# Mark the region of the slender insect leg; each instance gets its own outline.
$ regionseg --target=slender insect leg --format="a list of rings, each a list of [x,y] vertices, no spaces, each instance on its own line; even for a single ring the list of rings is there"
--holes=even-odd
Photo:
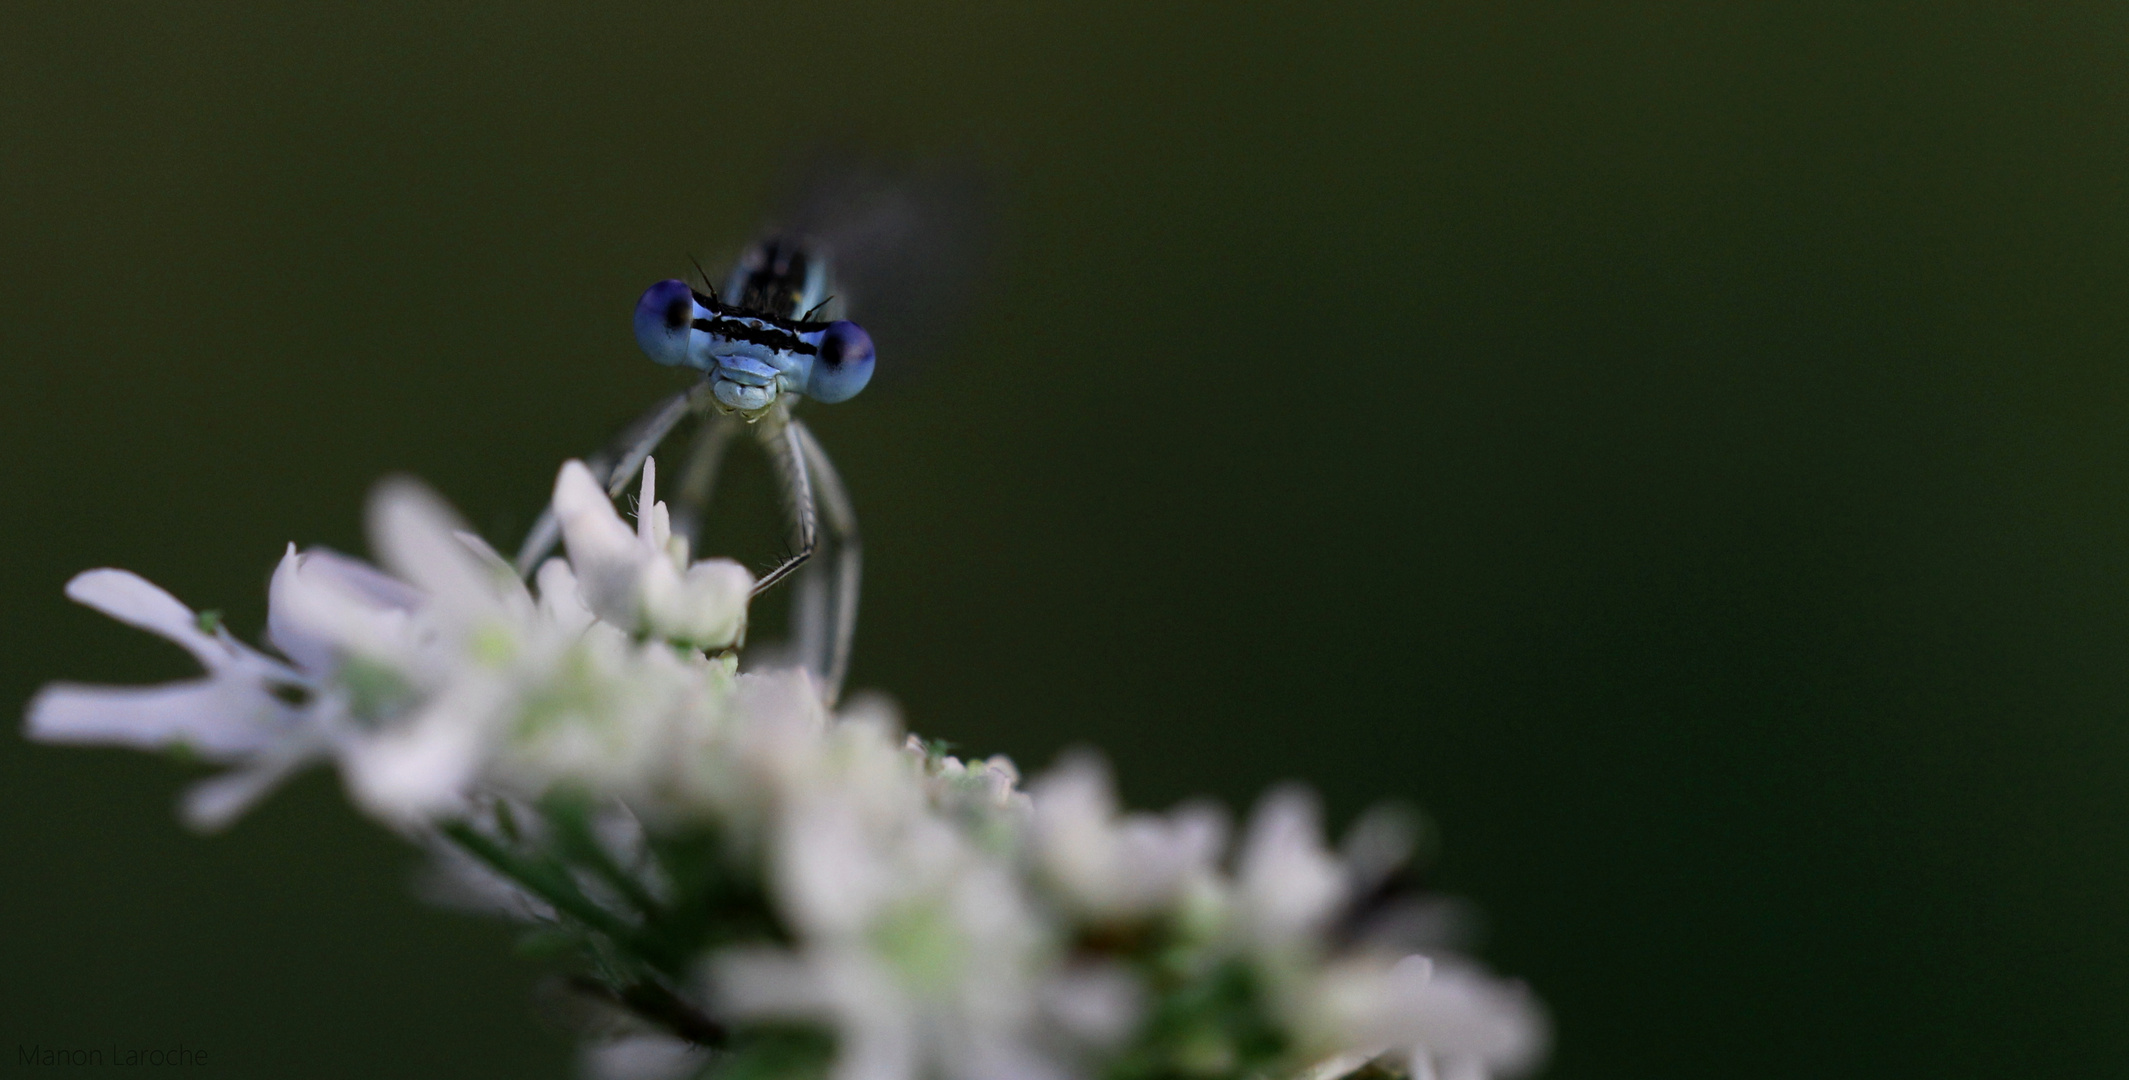
[[[594,477],[604,483],[610,495],[616,495],[634,479],[644,460],[684,417],[699,405],[698,398],[706,400],[699,386],[668,398],[631,425],[612,445],[586,462]],[[560,537],[560,528],[550,505],[543,510],[518,551],[514,565],[520,576],[530,574],[553,549]]]
[[[821,514],[834,548],[833,587],[825,598],[820,588],[813,589],[806,608],[794,611],[794,634],[808,663],[821,679],[826,700],[833,705],[848,672],[858,608],[862,558],[861,543],[854,510],[839,474],[809,429],[795,419],[791,423],[817,489]],[[807,575],[819,581],[826,574],[816,573]]]
[[[829,660],[827,656],[832,598],[829,577],[830,564],[825,559],[815,558],[793,575],[787,588],[790,594],[788,636],[783,650],[788,663],[796,663],[813,674],[825,700],[832,706],[835,694],[827,684]]]
[[[543,561],[556,545],[560,537],[559,523],[551,504],[544,507],[528,533],[513,562],[513,566],[520,577],[527,577]]]
[[[758,424],[756,430],[783,483],[786,507],[791,516],[796,550],[759,579],[753,589],[752,596],[758,597],[797,570],[814,554],[818,546],[815,500],[806,456],[802,447],[802,427],[784,414],[775,414]]]
[[[673,532],[686,538],[691,553],[698,553],[705,511],[711,499],[723,457],[741,423],[727,415],[714,415],[706,418],[698,427],[678,481],[668,499]]]
[[[602,453],[601,458],[612,462],[604,478],[609,496],[618,496],[635,480],[644,462],[664,440],[674,427],[691,412],[705,408],[711,399],[707,380],[666,400],[642,418],[613,445],[620,448],[618,454]]]

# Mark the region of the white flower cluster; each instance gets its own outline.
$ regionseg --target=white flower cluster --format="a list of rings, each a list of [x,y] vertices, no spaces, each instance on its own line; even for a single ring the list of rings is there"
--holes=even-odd
[[[208,669],[204,678],[146,689],[49,685],[30,704],[26,729],[33,740],[174,748],[235,768],[188,793],[185,818],[202,829],[223,826],[297,766],[328,757],[338,763],[357,804],[395,826],[464,814],[475,794],[494,790],[530,795],[562,782],[637,796],[673,780],[674,746],[732,697],[734,660],[706,655],[739,643],[752,577],[731,560],[686,561],[685,543],[669,535],[664,506],[653,501],[654,466],[645,469],[646,512],[633,532],[624,525],[586,468],[574,461],[562,470],[554,492],[571,558],[551,560],[539,570],[537,595],[428,491],[406,480],[384,484],[373,499],[368,524],[383,570],[328,550],[288,551],[271,579],[267,638],[285,660],[251,649],[139,576],[114,568],[88,571],[68,582],[70,598],[182,645]]]
[[[587,1058],[604,1071],[742,1071],[851,1080],[967,1080],[1342,1075],[1367,1067],[1426,1078],[1506,1076],[1534,1066],[1546,1043],[1542,1011],[1522,989],[1413,938],[1390,884],[1409,844],[1390,818],[1367,819],[1341,852],[1327,848],[1314,801],[1298,789],[1273,793],[1234,842],[1219,809],[1192,805],[1165,815],[1122,812],[1099,760],[1075,756],[1023,790],[1010,760],[963,762],[904,734],[889,708],[863,702],[833,714],[805,671],[737,672],[752,577],[729,560],[694,561],[671,531],[648,464],[635,527],[625,524],[586,468],[570,462],[553,494],[569,557],[544,564],[531,590],[433,496],[407,481],[381,487],[368,519],[380,568],[326,550],[289,551],[272,579],[267,636],[278,657],[249,647],[148,582],[121,570],[90,570],[67,585],[72,598],[184,646],[207,670],[197,679],[148,689],[50,685],[29,706],[29,736],[48,741],[176,748],[231,768],[188,792],[183,814],[199,828],[222,826],[300,764],[335,762],[356,804],[396,828],[428,838],[450,837],[527,911],[577,943],[591,979],[648,1029]],[[813,1053],[779,1034],[817,1031]]]

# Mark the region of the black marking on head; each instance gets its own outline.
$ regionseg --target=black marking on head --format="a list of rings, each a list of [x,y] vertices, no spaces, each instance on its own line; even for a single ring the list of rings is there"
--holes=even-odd
[[[711,311],[717,322],[729,319],[747,319],[765,323],[793,334],[816,332],[831,325],[831,321],[802,318],[786,318],[770,312],[721,302],[717,296],[696,292],[692,294],[697,303]],[[705,320],[697,320],[697,328],[702,329],[701,323]]]
[[[815,346],[806,342],[794,333],[768,326],[758,326],[740,319],[771,321],[758,314],[749,313],[741,315],[694,320],[692,328],[730,340],[760,345],[771,349],[805,355],[815,355],[818,351]],[[803,326],[802,322],[785,325]]]

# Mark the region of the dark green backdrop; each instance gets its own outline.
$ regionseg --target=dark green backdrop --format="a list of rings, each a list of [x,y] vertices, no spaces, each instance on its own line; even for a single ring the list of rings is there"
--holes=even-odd
[[[10,712],[48,677],[141,681],[185,672],[176,652],[65,603],[59,587],[78,568],[123,564],[254,631],[269,569],[286,541],[360,547],[360,500],[382,473],[418,473],[499,538],[522,524],[554,472],[673,382],[634,352],[626,318],[640,288],[749,233],[791,156],[827,139],[899,157],[973,157],[1000,175],[1012,245],[992,299],[921,378],[811,415],[855,489],[872,556],[855,681],[896,693],[920,729],[1038,766],[1074,742],[1105,746],[1141,805],[1207,792],[1238,801],[1287,776],[1324,786],[1339,818],[1384,795],[1417,799],[1443,828],[1440,879],[1490,914],[1489,958],[1535,983],[1559,1018],[1555,1077],[2094,1076],[2123,1072],[2129,1030],[2129,288],[2129,9],[2119,4],[1602,4],[728,3],[582,10],[524,0],[507,4],[10,4],[0,16],[0,700]],[[0,1072],[17,1069],[17,1045],[194,1046],[226,1077],[565,1076],[568,1039],[540,1025],[504,929],[411,901],[408,853],[313,774],[222,837],[194,838],[170,814],[184,772],[150,757],[0,741]],[[731,537],[768,529],[765,484],[739,479]]]

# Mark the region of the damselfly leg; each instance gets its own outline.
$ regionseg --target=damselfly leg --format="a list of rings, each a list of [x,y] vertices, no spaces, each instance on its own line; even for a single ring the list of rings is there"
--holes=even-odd
[[[588,470],[605,486],[609,497],[617,497],[634,481],[647,458],[684,418],[703,407],[696,399],[703,396],[701,384],[666,399],[628,427],[608,448],[585,459]],[[530,577],[560,541],[560,528],[551,504],[543,509],[522,543],[513,564],[520,577]]]
[[[831,546],[832,561],[815,564],[803,573],[794,602],[794,638],[809,669],[818,672],[833,701],[847,674],[857,616],[862,557],[862,548],[854,510],[841,477],[807,426],[792,420],[803,458],[808,464]]]

